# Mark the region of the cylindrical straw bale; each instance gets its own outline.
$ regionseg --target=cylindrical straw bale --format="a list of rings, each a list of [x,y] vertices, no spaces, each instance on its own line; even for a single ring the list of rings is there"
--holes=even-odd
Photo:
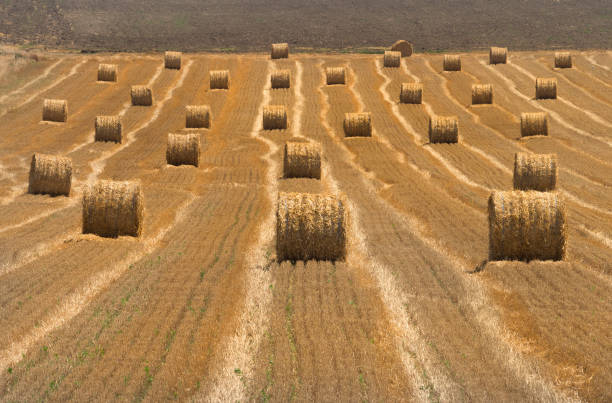
[[[274,59],[288,58],[289,54],[289,47],[288,43],[276,43],[271,45],[271,58]]]
[[[444,55],[443,67],[444,71],[461,71],[461,59],[460,55]]]
[[[151,106],[153,102],[152,89],[142,85],[136,85],[131,87],[131,95],[132,105],[137,106]]]
[[[513,182],[514,190],[553,191],[556,187],[558,166],[557,165],[557,156],[554,154],[538,154],[516,153],[515,156]]]
[[[166,52],[165,53],[165,68],[168,69],[175,69],[180,70],[181,66],[181,62],[182,52],[168,51]]]
[[[556,52],[555,55],[555,67],[558,68],[571,68],[572,66],[572,58],[570,53],[568,52]]]
[[[564,260],[566,251],[566,216],[564,202],[557,192],[515,191],[496,191],[491,194],[488,203],[489,229],[489,260]]]
[[[28,192],[32,194],[69,195],[71,187],[72,169],[71,158],[36,153],[32,156],[30,168]]]
[[[299,177],[321,179],[321,151],[319,145],[310,143],[294,142],[287,142],[284,149],[283,174],[284,178],[301,178]]]
[[[507,61],[508,49],[504,47],[491,47],[490,50],[490,64],[506,64]]]
[[[279,193],[277,211],[277,257],[279,261],[289,260],[293,261],[302,260],[327,260],[334,261],[344,259],[346,254],[346,216],[345,207],[341,199],[331,195],[327,195],[300,193]]]
[[[327,85],[345,84],[346,70],[344,67],[326,67],[326,77]]]
[[[117,82],[118,67],[116,64],[99,64],[97,80],[100,81]]]
[[[264,107],[263,112],[263,130],[287,129],[288,125],[287,113],[286,109],[284,105],[269,105]]]
[[[422,83],[401,83],[400,99],[400,103],[411,104],[422,104],[422,93],[423,87]]]
[[[67,120],[68,108],[66,100],[52,99],[44,99],[43,106],[43,112],[42,121],[64,122],[68,121]]]
[[[398,51],[401,53],[401,57],[408,57],[412,55],[413,51],[413,45],[410,43],[404,40],[398,40],[392,45],[390,50],[393,51]]]
[[[230,75],[229,70],[217,70],[215,71],[210,71],[209,75],[210,77],[210,89],[229,89],[230,81]]]
[[[283,89],[290,88],[290,81],[291,74],[290,70],[287,69],[283,70],[277,70],[272,73],[270,78],[271,82],[271,88],[276,89]]]
[[[384,67],[396,68],[400,67],[401,61],[401,52],[393,51],[385,51],[383,60],[384,62]]]
[[[200,136],[198,133],[180,134],[175,134],[169,133],[167,142],[166,159],[168,164],[177,166],[180,165],[192,165],[197,167],[199,166],[200,152]]]
[[[209,106],[205,105],[187,105],[186,108],[186,128],[210,128],[210,110]]]
[[[493,100],[492,84],[476,84],[472,86],[472,104],[492,104]]]
[[[458,143],[458,118],[455,116],[434,116],[429,118],[429,143]]]
[[[347,137],[371,137],[372,133],[371,112],[363,112],[361,113],[346,113],[344,119],[343,125],[346,138]]]
[[[556,78],[536,78],[536,99],[557,99],[557,82]]]
[[[86,188],[83,195],[82,218],[82,229],[84,234],[91,233],[106,237],[117,237],[121,235],[125,235],[139,237],[142,232],[144,202],[140,182],[128,182],[101,180],[94,185]]]
[[[112,142],[121,143],[122,141],[122,125],[120,120],[120,116],[116,115],[117,116],[97,116],[95,120],[95,141],[108,141]]]
[[[523,137],[530,136],[541,135],[548,136],[548,118],[547,113],[543,112],[536,112],[534,113],[521,113],[521,136]]]

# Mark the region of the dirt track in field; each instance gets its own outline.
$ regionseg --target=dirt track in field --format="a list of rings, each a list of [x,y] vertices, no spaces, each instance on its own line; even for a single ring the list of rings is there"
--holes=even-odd
[[[274,61],[262,55],[185,55],[181,71],[165,70],[160,55],[102,55],[43,59],[0,74],[0,388],[1,400],[183,400],[452,401],[611,400],[612,375],[612,181],[612,58],[608,52],[576,52],[572,70],[552,69],[552,52],[511,53],[509,65],[488,66],[486,54],[462,54],[463,72],[442,72],[442,56],[413,55],[398,69],[383,68],[380,56],[302,55]],[[569,229],[568,258],[566,262],[484,262],[488,252],[487,197],[493,189],[511,189],[514,152],[557,153],[559,160],[559,191],[566,200]],[[344,262],[274,262],[274,210],[277,191],[343,194],[349,210],[348,257]],[[143,237],[107,239],[81,234],[81,197],[84,187],[100,179],[141,180],[146,201]],[[71,156],[74,168],[71,197],[27,195],[29,161],[34,151]],[[282,148],[288,140],[320,143],[323,154],[323,179],[282,179]],[[200,168],[165,165],[167,133],[201,133],[202,153]],[[457,145],[428,144],[428,117],[433,114],[458,116],[461,138]],[[95,115],[121,114],[124,143],[93,143]],[[550,136],[520,139],[519,115],[534,110],[550,114]],[[372,112],[372,138],[344,138],[342,124],[345,112]],[[261,109],[266,104],[285,105],[289,119],[288,130],[261,131]],[[69,119],[63,124],[40,122],[43,98],[68,99]],[[212,121],[211,129],[185,130],[185,105],[210,104]],[[400,84],[421,81],[424,87],[423,105],[397,104]],[[559,99],[534,101],[534,78],[557,77]],[[128,88],[135,84],[149,84],[155,94],[153,107],[131,107]],[[494,105],[471,106],[471,85],[491,82],[494,93]],[[119,63],[118,83],[96,83],[98,62]],[[208,71],[230,69],[230,90],[208,90]],[[291,89],[270,89],[269,74],[274,69],[291,69]],[[346,66],[347,85],[325,86],[324,68]]]

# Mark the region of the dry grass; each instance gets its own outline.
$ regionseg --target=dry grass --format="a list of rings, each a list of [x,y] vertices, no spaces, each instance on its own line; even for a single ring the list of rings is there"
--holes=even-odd
[[[413,53],[413,45],[410,43],[404,40],[398,40],[392,45],[390,50],[393,51],[399,52],[401,53],[401,57],[408,57],[412,55]]]
[[[121,143],[122,141],[122,125],[120,120],[120,116],[97,116],[95,120],[95,141],[108,141],[112,142]]]
[[[36,153],[32,156],[30,168],[28,193],[37,194],[62,195],[69,196],[71,187],[72,171],[72,163],[70,158],[56,156]]]
[[[491,84],[476,84],[472,86],[472,104],[492,104],[493,100],[493,93]]]
[[[346,137],[371,137],[372,133],[371,112],[363,112],[361,113],[346,113],[344,119],[343,125],[344,131]]]
[[[326,67],[326,79],[327,85],[346,84],[346,69],[343,67]]]
[[[395,51],[385,51],[384,54],[383,63],[384,67],[393,68],[399,68],[401,64],[401,52]]]
[[[432,116],[429,120],[429,143],[458,143],[458,118],[455,116]]]
[[[168,135],[166,155],[167,164],[178,166],[179,165],[192,165],[198,167],[199,163],[201,149],[200,142],[200,136],[198,133],[180,134],[174,134],[170,133]]]
[[[229,70],[214,70],[209,72],[210,82],[210,89],[229,89],[230,81],[230,75]]]
[[[263,112],[263,129],[266,130],[287,129],[288,125],[287,111],[284,105],[269,105],[264,107]]]
[[[566,216],[564,202],[556,192],[516,191],[505,192],[501,191],[496,191],[491,194],[488,203],[489,227],[489,260],[563,260],[566,252]]]
[[[321,149],[319,145],[310,143],[296,142],[287,142],[284,147],[283,174],[283,178],[301,178],[299,177],[321,179]]]
[[[556,78],[536,78],[536,99],[557,99],[557,82]]]
[[[43,102],[43,108],[42,121],[64,122],[68,121],[67,120],[68,108],[66,100],[52,99],[45,99]]]
[[[273,59],[277,59],[288,58],[289,54],[289,47],[288,43],[276,43],[271,45],[271,58]]]
[[[459,55],[444,55],[443,68],[444,71],[461,71],[461,56]]]
[[[210,110],[209,106],[205,105],[187,105],[186,108],[186,128],[210,128]]]
[[[181,62],[182,54],[181,52],[170,51],[166,51],[165,54],[164,61],[165,59],[165,68],[168,69],[175,69],[180,70],[181,66]]]
[[[153,104],[153,100],[152,91],[149,87],[141,85],[136,85],[131,87],[131,97],[132,105],[137,106],[150,106]]]
[[[571,68],[572,66],[572,58],[570,52],[556,52],[554,58],[554,62],[555,68]]]
[[[507,62],[508,49],[504,47],[505,48],[499,47],[492,47],[490,48],[489,63],[492,64],[506,64]]]
[[[293,261],[300,260],[341,260],[345,258],[346,252],[346,212],[343,202],[337,197],[330,195],[309,194],[303,193],[279,193],[277,211],[277,240],[276,245],[278,261],[289,260]]]
[[[400,103],[409,104],[422,104],[422,95],[423,87],[422,83],[402,83],[400,93]]]
[[[521,113],[521,136],[523,137],[530,136],[541,135],[548,136],[548,115],[544,112],[536,112],[534,113]]]
[[[115,64],[99,64],[97,78],[98,81],[113,82],[117,82],[118,70],[118,66]]]
[[[271,73],[270,79],[271,83],[271,88],[276,89],[283,89],[290,88],[291,78],[291,71],[287,69],[282,70],[277,70]]]
[[[556,188],[558,164],[556,154],[538,154],[516,153],[515,156],[513,182],[514,190],[521,190],[551,191]]]
[[[126,182],[102,180],[91,186],[86,188],[83,195],[82,216],[82,233],[91,233],[106,237],[117,237],[121,235],[136,236],[141,236],[144,210],[143,196],[139,182]]]

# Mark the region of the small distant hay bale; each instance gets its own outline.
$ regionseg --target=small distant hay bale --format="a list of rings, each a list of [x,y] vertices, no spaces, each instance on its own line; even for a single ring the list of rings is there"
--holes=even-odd
[[[521,113],[521,136],[523,137],[530,136],[541,135],[548,136],[548,118],[547,113],[543,112],[536,112],[534,113]]]
[[[283,172],[283,178],[308,178],[321,179],[321,151],[319,145],[310,143],[294,142],[286,142],[284,149]]]
[[[102,180],[93,185],[86,188],[83,195],[82,212],[82,230],[84,234],[90,233],[105,237],[117,237],[121,235],[125,235],[139,237],[142,232],[144,202],[140,182],[129,182]]]
[[[167,142],[166,159],[168,164],[177,166],[182,165],[192,165],[198,168],[200,157],[200,136],[198,133],[180,134],[175,134],[169,133]]]
[[[52,99],[44,99],[43,106],[43,112],[42,121],[64,122],[68,121],[67,120],[68,108],[66,100]]]
[[[493,93],[491,84],[476,84],[472,86],[472,104],[476,105],[477,104],[492,104],[493,100]]]
[[[556,187],[558,166],[557,163],[557,156],[554,154],[539,154],[517,153],[515,155],[513,182],[514,190],[532,190],[545,192],[554,190]]]
[[[71,158],[36,153],[32,156],[30,168],[28,192],[32,194],[69,195],[71,187],[72,169]]]
[[[412,55],[413,51],[413,45],[410,43],[404,40],[398,40],[392,45],[390,50],[393,51],[398,51],[401,53],[401,57],[409,57]]]
[[[572,66],[572,58],[570,52],[556,52],[555,55],[555,68],[571,68]]]
[[[443,68],[444,71],[461,71],[461,59],[460,55],[444,55]]]
[[[118,74],[118,66],[115,64],[99,64],[97,80],[99,81],[112,82],[116,82]]]
[[[556,78],[536,78],[536,99],[557,99],[557,82]]]
[[[490,50],[490,64],[506,64],[507,60],[508,49],[504,47],[491,47]]]
[[[284,70],[277,70],[273,72],[270,77],[271,83],[271,88],[276,89],[283,89],[290,88],[291,74],[290,70],[286,69]]]
[[[282,130],[287,129],[288,123],[287,112],[285,106],[281,105],[268,105],[264,106],[263,113],[263,130],[274,130],[278,129]]]
[[[289,54],[289,47],[288,43],[276,43],[271,45],[271,58],[273,59],[277,59],[288,58]]]
[[[209,72],[210,80],[210,89],[229,89],[230,81],[230,75],[229,70],[214,70]]]
[[[384,54],[384,67],[395,68],[396,68],[400,67],[401,61],[401,52],[395,51],[385,51]]]
[[[122,126],[119,115],[115,116],[97,116],[95,120],[95,141],[101,141],[105,142],[108,141],[112,142],[121,143],[122,141]]]
[[[347,137],[371,137],[372,131],[371,112],[363,112],[361,113],[346,113],[343,124],[345,135]]]
[[[175,69],[180,70],[181,66],[181,62],[182,54],[181,52],[170,51],[166,51],[165,54],[165,68],[168,69]]]
[[[346,226],[347,216],[344,205],[341,199],[331,195],[299,193],[279,193],[277,210],[276,239],[277,261],[318,260],[326,260],[333,261],[345,259],[346,254]]]
[[[131,95],[132,105],[137,106],[151,106],[153,102],[152,89],[142,85],[136,85],[131,87]]]
[[[409,104],[422,104],[422,93],[423,87],[422,83],[401,83],[400,99],[400,103]]]
[[[186,108],[186,128],[210,128],[210,110],[209,106],[203,105],[187,105]]]
[[[567,237],[565,204],[561,197],[555,192],[517,191],[494,191],[488,201],[489,231],[489,260],[561,260],[565,258]]]
[[[429,118],[429,143],[458,143],[458,118],[455,116],[434,116]]]
[[[346,76],[346,71],[345,67],[326,67],[326,79],[327,85],[345,84]]]

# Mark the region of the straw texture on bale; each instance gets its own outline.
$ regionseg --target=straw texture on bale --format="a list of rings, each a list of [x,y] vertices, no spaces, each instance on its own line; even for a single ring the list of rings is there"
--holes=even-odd
[[[210,77],[210,89],[229,89],[230,81],[230,75],[229,70],[217,70],[215,71],[210,71],[209,75]]]
[[[182,53],[180,52],[169,51],[165,52],[165,68],[168,69],[175,69],[180,70],[181,66],[181,61]]]
[[[121,143],[122,141],[122,126],[119,115],[115,116],[97,116],[95,120],[95,141],[108,141],[112,142]]]
[[[72,163],[70,158],[56,156],[36,153],[32,156],[30,168],[28,192],[32,194],[69,195],[71,187],[72,169]]]
[[[271,58],[274,59],[288,58],[289,54],[289,47],[288,43],[276,43],[271,45]]]
[[[131,95],[132,105],[137,106],[151,106],[153,102],[152,90],[145,86],[141,85],[131,86]]]
[[[491,84],[476,84],[472,86],[472,104],[492,104],[493,100],[493,93]]]
[[[548,136],[548,115],[544,112],[536,112],[534,113],[521,113],[521,136],[523,137],[530,136],[541,135]]]
[[[343,202],[337,197],[329,195],[298,193],[279,193],[277,211],[277,257],[279,261],[289,260],[293,261],[314,259],[335,261],[344,259],[346,254],[346,214]]]
[[[343,125],[346,138],[347,137],[371,137],[372,133],[371,112],[363,112],[361,113],[346,113],[344,119]]]
[[[458,120],[456,116],[434,116],[429,118],[429,143],[458,143]]]
[[[180,134],[174,134],[170,133],[168,135],[166,155],[167,164],[178,166],[179,165],[192,165],[198,167],[200,158],[200,136],[198,133]]]
[[[284,149],[283,172],[283,178],[301,178],[299,177],[321,179],[321,151],[319,145],[309,143],[293,142],[286,142]]]
[[[515,156],[513,182],[514,190],[552,191],[556,188],[558,164],[556,154],[538,154],[516,153]]]
[[[45,99],[43,103],[43,115],[42,117],[43,121],[63,122],[67,121],[68,108],[66,100],[50,99]]]
[[[570,53],[568,52],[556,52],[555,55],[555,67],[558,68],[571,68],[572,66],[572,58]]]
[[[99,64],[98,71],[97,80],[99,81],[116,82],[117,80],[118,66],[115,64]]]
[[[446,55],[444,56],[443,67],[444,71],[461,71],[461,59],[460,55]]]
[[[290,88],[290,81],[291,74],[290,70],[277,70],[271,73],[271,88],[276,89],[286,88]]]
[[[566,216],[564,202],[556,192],[516,191],[505,192],[501,191],[494,191],[488,201],[489,231],[489,260],[564,260],[566,251]]]
[[[396,68],[400,67],[401,61],[401,53],[396,51],[385,51],[384,54],[384,67],[387,67]]]
[[[536,99],[557,99],[557,82],[556,78],[536,78]]]
[[[91,233],[106,237],[114,237],[125,235],[139,237],[142,232],[144,205],[143,196],[139,182],[126,182],[101,180],[94,185],[86,188],[83,195],[82,212],[82,230],[84,234]]]
[[[345,84],[346,71],[344,67],[326,67],[326,79],[327,85]]]
[[[210,110],[209,106],[205,105],[187,105],[186,108],[186,128],[210,128]]]
[[[404,40],[397,40],[391,47],[391,51],[398,51],[401,53],[401,57],[408,57],[412,55],[413,51],[413,45],[410,43]]]
[[[422,93],[423,87],[422,83],[402,83],[401,85],[400,98],[400,102],[406,104],[422,104]]]
[[[287,129],[288,125],[287,112],[285,106],[281,105],[269,105],[264,107],[263,112],[263,130]]]
[[[490,64],[506,64],[507,60],[507,56],[508,52],[507,48],[497,47],[491,47],[490,50]]]

